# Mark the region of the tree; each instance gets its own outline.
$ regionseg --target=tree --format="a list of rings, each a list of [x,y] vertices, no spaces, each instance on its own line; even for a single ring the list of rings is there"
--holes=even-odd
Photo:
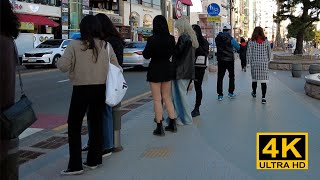
[[[305,31],[304,32],[304,39],[302,40],[309,42],[309,41],[313,41],[315,38],[315,26],[313,25],[308,27],[307,27]],[[296,23],[292,23],[288,25],[287,30],[288,28],[288,33],[287,38],[296,38],[298,34],[298,29],[300,25]]]
[[[294,52],[294,54],[303,54],[303,42],[306,30],[313,25],[314,22],[319,21],[320,9],[320,1],[318,0],[278,0],[280,5],[280,10],[281,11],[277,12],[277,17],[279,20],[283,20],[290,19],[292,26],[296,28],[295,31],[297,32],[296,37],[297,41],[296,42],[296,48]]]
[[[316,31],[315,34],[315,42],[316,44],[320,44],[320,31]]]

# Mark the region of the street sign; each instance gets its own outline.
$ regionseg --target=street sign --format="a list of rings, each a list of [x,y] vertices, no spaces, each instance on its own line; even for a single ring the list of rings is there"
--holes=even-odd
[[[183,5],[181,0],[177,0],[176,2],[176,6],[175,13],[176,11],[176,16],[178,19],[182,18],[183,14]]]
[[[219,4],[213,3],[209,5],[207,9],[208,14],[211,16],[218,16],[220,12],[220,6],[218,5]]]
[[[207,17],[208,22],[221,22],[221,17],[219,16],[210,16],[212,17]]]

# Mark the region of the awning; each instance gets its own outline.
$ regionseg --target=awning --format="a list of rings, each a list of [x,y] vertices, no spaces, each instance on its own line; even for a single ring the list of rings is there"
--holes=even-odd
[[[190,0],[182,0],[182,3],[189,6],[193,6],[192,1]]]
[[[54,21],[47,18],[48,17],[34,15],[18,14],[16,14],[21,22],[31,22],[38,25],[47,25],[52,27],[56,27],[60,25],[59,24],[55,22]]]

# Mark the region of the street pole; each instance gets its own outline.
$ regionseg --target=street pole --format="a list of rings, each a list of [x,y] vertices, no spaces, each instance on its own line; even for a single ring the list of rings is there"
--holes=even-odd
[[[232,24],[233,18],[233,6],[232,1],[234,0],[229,0],[230,14],[230,21],[231,31],[231,35],[233,35],[233,28]]]
[[[167,19],[168,18],[166,14],[167,14],[166,11],[167,13],[166,6],[167,8],[166,3],[167,1],[166,0],[162,0],[161,3],[161,12],[163,16]]]
[[[130,1],[130,8],[129,12],[130,10],[129,14],[130,12],[129,17],[130,31],[130,38],[131,42],[133,38],[132,29],[133,31],[132,26],[132,18],[131,15],[132,15],[131,11],[132,13],[131,8],[131,0]]]

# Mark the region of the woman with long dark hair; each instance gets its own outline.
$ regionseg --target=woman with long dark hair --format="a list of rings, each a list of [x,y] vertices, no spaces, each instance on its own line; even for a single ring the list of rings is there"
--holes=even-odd
[[[200,115],[199,107],[200,107],[202,99],[202,85],[203,79],[207,65],[206,63],[202,65],[200,64],[195,64],[195,78],[194,82],[196,94],[196,101],[194,109],[191,113],[192,117],[195,117]],[[196,34],[199,45],[199,46],[196,50],[195,54],[196,58],[201,56],[205,58],[206,61],[203,62],[209,61],[208,60],[209,48],[209,44],[207,40],[203,37],[202,32],[200,26],[196,25],[192,25],[192,27]]]
[[[170,35],[167,22],[164,16],[159,15],[154,18],[153,23],[153,35],[148,40],[145,48],[143,53],[144,58],[149,59],[151,58],[151,61],[149,65],[147,76],[147,80],[150,84],[153,99],[155,115],[157,124],[157,128],[154,130],[153,134],[159,136],[163,136],[165,135],[162,124],[163,116],[162,99],[165,104],[167,108],[170,121],[169,126],[165,128],[167,131],[176,132],[177,130],[176,123],[176,119],[173,105],[171,97],[171,82],[174,78],[174,73],[172,65],[171,58],[174,52],[175,46],[175,41],[174,37]]]
[[[101,26],[98,20],[95,16],[89,15],[83,18],[80,24],[80,31],[81,35],[80,39],[70,42],[63,55],[57,63],[58,68],[63,72],[69,72],[69,77],[73,86],[73,90],[71,100],[68,118],[68,129],[69,151],[70,158],[67,170],[61,172],[62,175],[73,175],[83,173],[83,165],[91,169],[95,169],[98,165],[102,164],[102,125],[103,113],[105,106],[105,101],[106,79],[109,68],[108,57],[111,56],[111,63],[119,66],[116,56],[112,48],[110,46],[110,55],[106,48],[106,43],[102,40],[100,40],[101,34]],[[82,164],[81,149],[81,129],[84,116],[88,110],[88,121],[90,121],[92,136],[86,162]]]
[[[11,4],[9,0],[0,0],[0,111],[4,110],[10,107],[14,104],[15,100],[15,91],[16,71],[16,67],[18,60],[18,52],[15,50],[16,48],[14,41],[19,35],[19,29],[20,24],[17,17],[14,13]],[[7,146],[10,144],[6,133],[5,135],[1,129],[3,126],[2,121],[0,121],[0,147],[2,152],[0,154],[0,179],[19,179],[19,165],[6,150],[11,149]],[[11,140],[11,142],[17,142],[19,138],[14,139],[16,140]]]
[[[261,83],[262,95],[262,104],[265,104],[266,102],[267,83],[269,79],[269,68],[268,68],[271,57],[271,49],[270,44],[267,40],[263,30],[261,27],[256,27],[252,35],[251,41],[249,41],[247,49],[247,59],[249,64],[251,64],[252,87],[252,92],[251,94],[255,99],[256,95],[257,83],[259,82]]]
[[[100,23],[102,28],[101,39],[105,41],[106,43],[110,43],[116,55],[119,64],[122,65],[123,61],[123,51],[125,43],[124,42],[121,35],[117,30],[114,25],[109,18],[109,17],[104,14],[99,13],[96,16]],[[114,144],[113,139],[114,141],[113,130],[113,126],[112,107],[106,105],[103,115],[103,157],[105,157],[111,155],[114,149]],[[89,140],[87,145],[82,148],[82,151],[88,151],[90,142],[90,136],[92,132],[91,129],[90,121],[88,121]],[[118,108],[120,104],[119,105],[114,108]]]

